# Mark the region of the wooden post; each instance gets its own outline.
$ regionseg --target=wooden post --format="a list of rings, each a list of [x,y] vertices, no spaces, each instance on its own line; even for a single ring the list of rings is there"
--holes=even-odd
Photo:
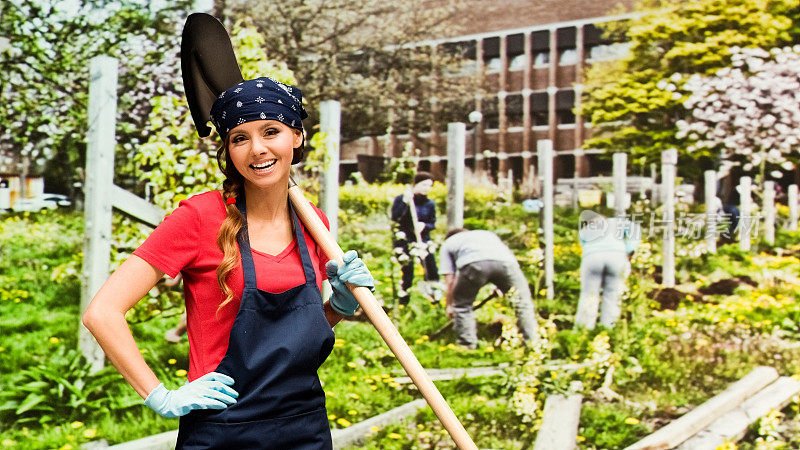
[[[545,403],[541,428],[538,432],[534,446],[534,450],[570,450],[576,448],[576,442],[579,426],[582,396],[577,394],[567,396],[559,394],[548,395]]]
[[[739,246],[741,251],[750,251],[751,247],[750,237],[751,237],[752,212],[751,185],[751,178],[747,176],[743,176],[740,180],[739,188],[740,194],[740,214],[738,226],[739,234]]]
[[[340,102],[333,100],[327,100],[320,103],[320,132],[325,133],[325,146],[326,154],[325,161],[326,167],[323,173],[322,188],[320,198],[320,208],[325,214],[329,221],[331,233],[335,240],[338,234],[339,186],[340,136],[341,106]]]
[[[655,163],[650,163],[650,177],[652,181],[652,188],[650,201],[651,207],[655,208],[658,204],[660,199],[660,193],[659,186],[657,182],[657,177],[656,172],[657,168]]]
[[[614,196],[614,208],[616,217],[621,218],[625,216],[627,191],[626,184],[627,186],[626,173],[627,154],[623,153],[613,153],[613,174]]]
[[[708,170],[704,172],[704,193],[706,209],[706,245],[711,253],[716,253],[717,225],[717,217],[718,213],[717,208],[716,194],[717,176],[716,171],[712,170]]]
[[[111,194],[113,183],[117,97],[118,63],[116,59],[106,56],[99,56],[91,59],[88,114],[89,124],[87,140],[85,199],[85,224],[81,300],[81,316],[91,300],[109,275],[111,244],[111,225],[112,205]],[[91,334],[84,326],[79,325],[79,348],[94,370],[102,369],[104,362],[104,353]]]
[[[544,231],[545,247],[545,277],[546,299],[554,299],[554,252],[553,219],[553,149],[551,140],[541,140],[537,142],[539,174],[540,179],[542,182],[542,194],[541,198],[544,206],[543,221],[542,227]]]
[[[763,205],[765,232],[765,239],[767,243],[771,245],[774,244],[775,236],[775,218],[776,214],[774,202],[775,196],[775,185],[774,181],[765,181],[764,186]]]
[[[675,239],[674,206],[674,192],[675,176],[677,161],[677,150],[673,149],[662,151],[662,184],[663,220],[664,226],[662,276],[662,287],[675,287]]]
[[[798,230],[798,220],[800,215],[798,212],[798,185],[793,184],[788,187],[788,198],[789,218],[789,222],[788,229],[794,231]]]
[[[464,123],[458,122],[448,123],[447,152],[448,159],[447,168],[447,186],[448,190],[447,199],[447,225],[448,229],[458,228],[463,227],[464,201],[464,178],[465,166],[464,164],[465,152],[466,127]]]

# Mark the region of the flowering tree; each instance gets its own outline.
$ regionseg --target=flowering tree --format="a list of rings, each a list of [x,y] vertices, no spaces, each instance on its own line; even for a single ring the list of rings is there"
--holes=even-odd
[[[723,161],[721,170],[727,172],[733,165],[741,165],[744,172],[751,172],[757,169],[757,181],[762,182],[768,170],[775,179],[782,176],[780,169],[791,170],[798,158],[797,151],[800,146],[800,44],[793,47],[777,48],[767,51],[760,48],[733,48],[731,52],[732,66],[720,69],[712,76],[695,75],[688,78],[683,87],[689,95],[682,105],[692,114],[686,119],[675,122],[678,129],[676,137],[687,138],[690,143],[687,150],[691,152],[706,151],[718,153]]]
[[[0,64],[0,92],[4,104],[0,111],[0,165],[4,169],[44,173],[49,180],[64,183],[56,189],[72,189],[72,181],[80,178],[78,171],[83,167],[86,142],[89,74],[89,62],[93,57],[104,54],[116,57],[120,61],[117,118],[118,166],[125,166],[127,158],[146,137],[142,130],[150,108],[149,98],[165,90],[168,82],[178,66],[163,63],[176,59],[178,50],[175,40],[187,11],[191,9],[191,0],[177,0],[157,10],[143,0],[124,0],[113,2],[102,0],[85,0],[66,2],[55,0],[9,0],[0,3]]]
[[[658,162],[662,150],[677,147],[681,153],[691,158],[705,156],[700,152],[684,153],[684,141],[676,137],[676,121],[687,117],[681,93],[682,82],[692,74],[711,75],[717,70],[730,65],[730,47],[776,47],[795,40],[799,30],[794,25],[799,12],[797,0],[756,1],[752,0],[638,0],[636,9],[642,12],[641,16],[629,20],[601,25],[612,38],[629,43],[631,52],[624,59],[592,63],[584,78],[584,101],[580,113],[593,124],[591,135],[584,147],[605,149],[611,152],[623,151],[630,154],[630,163],[638,165]],[[682,175],[691,176],[703,167],[699,164],[681,164],[679,170]]]

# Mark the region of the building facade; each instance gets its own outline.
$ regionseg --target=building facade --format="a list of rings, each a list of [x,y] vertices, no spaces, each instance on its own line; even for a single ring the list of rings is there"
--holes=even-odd
[[[469,100],[482,118],[478,123],[470,123],[466,113],[463,120],[469,128],[466,146],[466,166],[474,169],[487,171],[494,177],[506,177],[510,170],[516,182],[529,179],[535,171],[536,141],[550,139],[555,150],[554,173],[556,178],[583,177],[610,170],[609,163],[596,157],[600,151],[581,148],[592,127],[574,113],[580,107],[583,73],[592,62],[623,57],[627,51],[627,43],[605,40],[596,24],[632,18],[632,13],[608,14],[613,6],[610,2],[505,0],[489,2],[479,0],[466,16],[458,18],[471,33],[438,39],[423,43],[451,52],[461,52],[467,60],[464,71],[476,70],[483,74],[484,93]],[[343,144],[341,159],[344,175],[358,170],[366,174],[377,161],[400,156],[407,141],[420,150],[420,168],[443,178],[446,162],[446,123],[433,123],[430,130],[366,137]]]

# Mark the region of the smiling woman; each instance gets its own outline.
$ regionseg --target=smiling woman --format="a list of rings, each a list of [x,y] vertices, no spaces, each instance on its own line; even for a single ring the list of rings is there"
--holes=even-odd
[[[290,167],[302,159],[304,142],[302,119],[307,118],[300,89],[264,77],[241,82],[221,93],[211,105],[210,118],[222,140],[216,159],[225,178],[222,191],[207,192],[184,200],[106,282],[88,307],[83,320],[118,370],[154,410],[165,417],[181,417],[177,448],[261,448],[267,442],[274,448],[332,448],[324,391],[316,372],[335,344],[332,328],[345,315],[353,315],[359,304],[344,283],[373,288],[374,280],[354,251],[344,254],[342,267],[330,260],[301,223],[288,198]],[[125,314],[165,273],[173,277],[183,274],[189,341],[189,383],[176,390],[168,390],[146,365],[125,322]],[[323,279],[329,279],[334,294],[325,302],[320,292]],[[327,225],[325,216],[317,208],[316,212]]]

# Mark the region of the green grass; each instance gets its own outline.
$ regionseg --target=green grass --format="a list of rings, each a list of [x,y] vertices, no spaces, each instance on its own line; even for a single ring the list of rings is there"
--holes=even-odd
[[[623,400],[598,398],[595,390],[602,384],[606,365],[583,370],[547,372],[535,366],[536,398],[541,407],[550,393],[566,392],[571,381],[583,382],[584,403],[578,444],[582,448],[620,448],[631,443],[716,394],[757,365],[773,365],[783,374],[800,374],[800,353],[794,343],[800,335],[800,307],[794,297],[799,287],[783,282],[784,274],[798,276],[798,261],[786,255],[800,254],[799,233],[780,232],[774,248],[758,242],[754,251],[744,255],[735,245],[723,246],[716,255],[693,256],[679,252],[678,283],[709,284],[708,274],[721,270],[731,276],[748,275],[760,282],[758,287],[741,286],[732,297],[707,296],[704,303],[684,299],[676,311],[660,311],[647,294],[656,287],[651,268],[660,262],[658,239],[652,242],[651,251],[638,254],[624,301],[623,319],[614,330],[572,331],[572,320],[580,288],[580,249],[576,241],[577,211],[556,211],[556,298],[546,301],[542,289],[542,265],[538,253],[538,216],[525,213],[520,206],[495,201],[492,192],[476,191],[467,205],[465,223],[497,231],[516,253],[534,292],[537,314],[550,320],[553,327],[543,363],[589,361],[593,356],[592,343],[606,334],[610,342],[609,357],[616,370],[611,387]],[[12,391],[21,373],[32,366],[54,364],[52,356],[62,349],[77,348],[83,218],[77,213],[47,212],[41,214],[4,217],[0,223],[0,367],[0,384]],[[432,305],[414,289],[410,306],[394,308],[388,313],[425,368],[454,368],[505,365],[509,370],[502,376],[444,381],[435,383],[480,448],[531,448],[541,416],[540,409],[527,418],[512,402],[529,362],[538,354],[521,347],[504,348],[496,339],[493,323],[514,323],[514,315],[506,299],[494,299],[477,311],[482,346],[477,351],[455,347],[452,330],[431,341],[429,337],[447,323],[443,305]],[[414,385],[396,383],[394,378],[405,374],[372,326],[366,322],[348,321],[336,326],[337,345],[319,372],[326,391],[332,429],[345,427],[420,397]],[[79,418],[56,417],[48,423],[3,421],[0,430],[0,446],[14,448],[76,448],[88,441],[104,439],[113,444],[177,428],[177,420],[162,419],[143,405],[122,377],[116,376],[105,389],[107,395],[131,405],[94,410]],[[392,196],[400,193],[399,187],[343,188],[339,244],[345,249],[358,249],[376,278],[376,297],[392,308],[400,269],[390,261],[391,239],[386,213]],[[164,331],[177,323],[181,299],[180,290],[157,289],[129,315],[132,331],[147,361],[169,388],[184,383],[188,360],[187,343],[169,344],[163,338]],[[451,448],[451,442],[429,408],[408,420],[374,431],[363,448]],[[136,247],[145,234],[124,221],[115,218],[116,262]],[[439,226],[433,237],[440,240],[445,226],[444,191],[438,184],[432,195],[439,207]],[[798,443],[798,428],[787,425],[776,432],[785,442]],[[797,402],[785,409],[785,424],[796,423]],[[742,446],[753,445],[764,433],[752,429]],[[690,248],[694,242],[679,241],[679,248]]]

